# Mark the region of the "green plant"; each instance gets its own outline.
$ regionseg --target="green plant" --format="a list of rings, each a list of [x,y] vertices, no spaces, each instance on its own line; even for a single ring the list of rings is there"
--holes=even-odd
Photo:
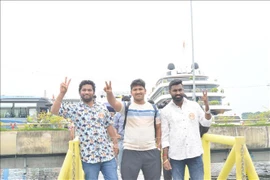
[[[227,127],[242,126],[270,126],[270,123],[263,124],[257,123],[253,123],[247,124],[249,123],[244,123],[244,125],[238,125],[226,123],[224,124],[212,124],[211,127]]]
[[[35,128],[21,129],[17,130],[20,131],[38,131],[36,130],[41,131],[58,131],[59,130],[64,131],[68,131],[68,129],[66,128],[58,128],[44,127],[37,127]]]
[[[204,104],[202,100],[199,100],[198,103],[199,105],[203,106]]]
[[[69,122],[68,120],[60,116],[54,115],[52,113],[48,112],[49,113],[44,112],[40,112],[37,116],[28,116],[27,119],[28,125],[27,123],[24,127],[24,129],[29,129],[46,128],[54,128],[52,129],[59,128],[64,128],[66,124],[70,123]]]
[[[241,126],[239,125],[231,124],[227,123],[223,124],[212,124],[211,127],[228,127]]]
[[[32,123],[37,122],[37,116],[34,114],[35,115],[27,116],[27,122]]]
[[[0,126],[0,131],[8,131],[8,129],[1,127]]]
[[[219,105],[221,103],[219,101],[215,100],[211,101],[210,100],[209,105]]]
[[[216,88],[213,88],[209,91],[212,92],[218,92],[218,88],[214,87]]]
[[[248,119],[253,119],[264,120],[268,120],[266,119],[270,120],[270,109],[269,111],[261,112],[259,112],[251,114],[248,115]]]

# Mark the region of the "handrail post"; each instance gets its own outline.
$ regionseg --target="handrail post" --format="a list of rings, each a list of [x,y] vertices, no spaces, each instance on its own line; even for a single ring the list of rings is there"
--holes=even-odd
[[[229,176],[230,172],[233,167],[235,163],[235,146],[233,146],[223,166],[221,170],[217,179],[220,180],[228,179],[226,178]]]
[[[186,164],[185,169],[184,180],[189,180],[190,178],[188,166]]]
[[[202,142],[204,153],[203,152],[203,157],[204,173],[204,179],[211,179],[211,157],[210,146],[210,142],[206,140],[204,140],[206,139],[202,137]]]
[[[236,179],[246,179],[245,171],[244,158],[244,149],[245,141],[245,137],[241,136],[237,136],[235,139],[235,155],[236,171]]]
[[[75,137],[73,141],[74,145],[74,155],[75,155],[74,157],[75,165],[74,169],[75,177],[76,180],[83,180],[84,178],[84,173],[83,171],[81,159],[80,152],[79,144],[80,142],[78,137]]]
[[[69,148],[68,150],[62,166],[60,172],[58,176],[58,180],[67,179],[69,179],[70,176],[72,171],[71,172],[71,168],[70,164],[72,163],[72,141],[69,141]]]
[[[247,174],[249,179],[255,180],[259,180],[258,173],[257,175],[256,170],[254,166],[251,158],[247,148],[245,144],[244,146],[244,153],[246,169]]]
[[[75,149],[74,155],[75,153],[75,160],[74,158],[75,162],[75,179],[79,179],[79,160],[80,160],[78,155],[80,152],[79,151],[79,147],[78,149],[79,145],[79,141],[74,141],[74,147],[75,145],[74,151]]]

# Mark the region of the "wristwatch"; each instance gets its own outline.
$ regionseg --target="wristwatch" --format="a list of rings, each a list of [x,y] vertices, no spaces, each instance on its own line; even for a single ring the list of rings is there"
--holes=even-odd
[[[206,114],[212,114],[210,112],[210,108],[208,111],[205,111]]]

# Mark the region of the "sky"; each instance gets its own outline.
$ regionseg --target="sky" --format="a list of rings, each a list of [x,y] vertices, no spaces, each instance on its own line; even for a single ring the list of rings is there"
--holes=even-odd
[[[179,67],[190,66],[192,62],[192,37],[191,32],[193,32],[194,61],[198,63],[202,71],[212,79],[216,79],[224,89],[226,96],[224,102],[229,102],[235,113],[266,111],[270,109],[270,1],[196,1],[192,2],[193,31],[191,31],[191,10],[189,1],[59,1],[1,1],[1,95],[30,95],[51,97],[59,93],[60,83],[64,81],[65,77],[72,78],[66,98],[79,98],[78,87],[81,81],[87,79],[93,80],[97,85],[96,94],[102,93],[106,81],[112,81],[113,92],[130,92],[129,86],[132,80],[139,78],[145,79],[147,91],[150,92],[156,82],[167,70],[167,64],[172,63]],[[183,41],[187,45],[183,49]]]

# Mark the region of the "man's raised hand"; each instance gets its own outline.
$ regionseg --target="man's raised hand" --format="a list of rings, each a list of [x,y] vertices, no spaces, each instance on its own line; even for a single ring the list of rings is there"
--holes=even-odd
[[[64,93],[65,94],[67,92],[71,79],[67,80],[67,77],[65,77],[65,81],[61,83],[60,88],[60,93]]]
[[[203,90],[203,95],[201,99],[204,103],[208,103],[208,99],[207,92],[206,89],[204,92]]]
[[[106,80],[105,83],[104,91],[107,93],[113,92],[112,91],[111,81],[109,81],[109,84]]]

